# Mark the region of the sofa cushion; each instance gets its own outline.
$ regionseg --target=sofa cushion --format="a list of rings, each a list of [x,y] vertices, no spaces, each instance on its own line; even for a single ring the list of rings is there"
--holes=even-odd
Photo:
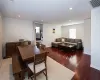
[[[76,43],[81,42],[82,42],[81,39],[75,39],[75,41]]]
[[[70,42],[65,42],[66,44],[70,44]]]
[[[65,42],[70,42],[70,40],[71,39],[67,38],[66,37]]]
[[[77,45],[77,43],[65,42],[67,44]]]
[[[77,45],[77,43],[71,43],[69,44],[76,45]]]
[[[63,40],[61,38],[57,38],[56,41],[57,42],[61,42]]]
[[[53,42],[51,43],[58,44],[62,42],[60,42]]]
[[[71,44],[72,43],[75,43],[75,39],[70,39]]]
[[[67,38],[65,38],[65,42],[67,42]]]

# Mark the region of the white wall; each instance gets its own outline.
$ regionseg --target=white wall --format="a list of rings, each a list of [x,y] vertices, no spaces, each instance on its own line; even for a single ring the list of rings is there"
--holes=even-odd
[[[82,39],[84,45],[84,26],[82,22],[81,24],[77,24],[68,26],[62,26],[62,37],[63,37],[69,38],[69,29],[76,29],[76,38],[78,39]]]
[[[84,21],[84,53],[87,54],[91,55],[91,21],[92,20],[88,19]]]
[[[19,39],[23,39],[33,41],[34,37],[33,28],[33,22],[32,21],[22,20],[15,19],[9,18],[5,18],[3,19],[4,25],[4,42],[10,42],[15,41],[19,41]]]
[[[0,66],[1,66],[2,54],[2,16],[0,12]]]
[[[91,14],[91,66],[99,70],[100,70],[100,61],[99,63],[100,59],[100,7],[99,7],[92,9]]]
[[[54,42],[56,38],[60,38],[61,36],[61,25],[48,24],[44,24],[43,27],[43,43],[48,47],[52,46],[51,45],[51,42]],[[55,33],[53,33],[53,27],[55,29]]]

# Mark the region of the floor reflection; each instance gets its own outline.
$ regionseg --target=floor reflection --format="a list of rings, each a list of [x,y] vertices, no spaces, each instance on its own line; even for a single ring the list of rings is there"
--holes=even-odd
[[[70,80],[100,80],[100,71],[96,69],[90,67],[91,60],[91,56],[86,54],[83,54],[83,52],[78,50],[79,51],[73,52],[65,52],[61,51],[56,48],[48,48],[48,51],[51,52],[47,55],[49,56],[54,59],[54,60],[58,62],[69,69],[75,72],[75,74],[73,78]]]
[[[56,48],[48,48],[49,54],[48,55],[55,60],[66,67],[74,71],[75,71],[75,70],[79,63],[83,54],[83,52],[81,51],[65,52],[60,50]]]
[[[77,67],[78,63],[77,56],[76,55],[74,56],[69,58],[69,62],[76,67]]]

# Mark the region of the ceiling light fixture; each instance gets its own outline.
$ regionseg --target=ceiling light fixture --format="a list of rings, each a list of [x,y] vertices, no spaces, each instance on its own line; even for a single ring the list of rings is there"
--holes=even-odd
[[[17,16],[20,17],[20,15]]]
[[[71,21],[70,19],[69,21]]]
[[[12,2],[15,0],[10,0]]]
[[[70,7],[69,10],[72,10],[74,8]]]
[[[42,22],[44,21],[42,20],[41,20]]]

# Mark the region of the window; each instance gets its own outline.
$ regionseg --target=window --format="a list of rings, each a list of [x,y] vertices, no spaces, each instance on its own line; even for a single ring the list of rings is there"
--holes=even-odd
[[[76,37],[76,29],[69,29],[69,38],[71,38],[75,39]]]
[[[36,33],[40,33],[40,27],[36,27]]]

